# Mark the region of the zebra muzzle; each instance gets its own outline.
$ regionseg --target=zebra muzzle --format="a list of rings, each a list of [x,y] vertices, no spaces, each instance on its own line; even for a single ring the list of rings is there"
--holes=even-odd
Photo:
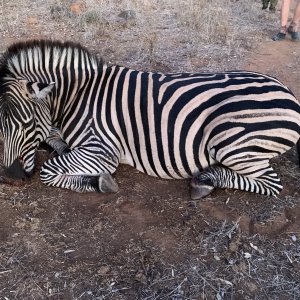
[[[18,159],[15,159],[15,160],[9,167],[5,169],[5,175],[13,179],[20,179],[25,180],[27,177],[28,179],[28,174],[26,174],[25,170],[24,170],[22,162]]]

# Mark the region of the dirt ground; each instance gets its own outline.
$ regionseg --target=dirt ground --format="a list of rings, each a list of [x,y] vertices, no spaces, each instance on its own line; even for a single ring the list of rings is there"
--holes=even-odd
[[[192,201],[189,197],[189,180],[170,181],[149,177],[127,166],[121,166],[115,175],[120,191],[115,194],[81,194],[42,185],[37,171],[31,180],[20,186],[0,185],[0,299],[179,299],[300,299],[300,192],[298,158],[294,148],[286,154],[274,160],[273,165],[280,175],[284,186],[283,192],[277,197],[269,197],[231,190],[216,190],[208,197],[200,201]],[[300,44],[289,41],[275,42],[264,40],[245,56],[241,68],[271,74],[286,83],[300,100]],[[37,169],[47,157],[47,153],[40,150]],[[3,49],[11,43],[11,39],[6,36],[2,45]]]

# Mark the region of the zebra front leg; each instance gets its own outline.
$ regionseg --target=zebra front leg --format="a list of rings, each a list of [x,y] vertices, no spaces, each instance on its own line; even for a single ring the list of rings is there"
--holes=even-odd
[[[90,152],[86,149],[76,149],[64,155],[55,157],[46,161],[43,165],[40,174],[41,181],[47,185],[69,189],[78,192],[118,192],[118,186],[111,175],[115,171],[117,164],[115,159],[110,159],[106,154],[106,160],[100,158],[100,156]]]
[[[254,174],[250,175],[244,175],[237,172],[228,168],[221,166],[214,166],[206,169],[198,175],[192,178],[191,185],[191,199],[198,199],[202,198],[206,196],[212,192],[214,188],[230,188],[262,194],[267,195],[275,195],[279,194],[283,187],[280,180],[278,176],[274,171],[272,167],[269,166],[256,172],[256,177]]]
[[[93,176],[81,175],[52,175],[45,173],[45,170],[41,170],[41,179],[43,183],[50,186],[54,186],[63,188],[70,189],[77,192],[98,192],[107,193],[111,192],[114,193],[118,191],[118,186],[111,175],[107,173],[102,174]]]
[[[54,127],[52,127],[49,135],[46,139],[45,142],[54,149],[57,153],[59,155],[68,154],[66,153],[70,152],[69,146],[65,143],[63,139],[59,129]]]

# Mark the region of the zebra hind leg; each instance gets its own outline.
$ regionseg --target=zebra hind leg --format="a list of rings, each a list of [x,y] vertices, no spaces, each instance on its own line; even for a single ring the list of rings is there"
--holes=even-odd
[[[212,192],[214,188],[231,188],[251,192],[257,193],[265,195],[275,195],[279,194],[283,187],[280,180],[278,176],[274,171],[272,167],[268,166],[267,168],[260,170],[259,175],[246,176],[223,166],[215,166],[205,169],[204,171],[192,178],[191,185],[191,199],[200,199],[206,196]]]
[[[215,188],[214,184],[210,178],[204,178],[207,177],[205,172],[201,172],[200,174],[192,178],[191,185],[191,198],[195,200],[198,199],[200,199],[206,196],[211,193],[214,189]]]

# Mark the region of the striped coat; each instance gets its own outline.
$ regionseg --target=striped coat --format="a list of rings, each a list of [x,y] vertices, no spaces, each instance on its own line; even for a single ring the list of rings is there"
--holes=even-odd
[[[287,151],[299,140],[299,104],[289,89],[277,80],[269,76],[253,72],[236,71],[220,73],[200,73],[166,74],[137,71],[118,66],[107,66],[79,45],[45,41],[18,44],[9,49],[2,59],[0,67],[0,115],[11,115],[8,103],[15,102],[21,112],[30,112],[15,128],[31,121],[35,125],[28,128],[26,134],[33,137],[28,145],[24,136],[18,145],[10,141],[5,144],[5,164],[10,173],[14,173],[16,165],[27,173],[31,172],[34,166],[34,156],[40,141],[46,141],[56,149],[59,155],[45,162],[41,171],[41,179],[45,184],[81,191],[117,191],[117,186],[111,175],[120,163],[126,163],[147,174],[164,178],[192,178],[192,198],[200,198],[211,192],[215,187],[240,189],[269,195],[278,194],[282,187],[279,179],[269,163],[270,159]],[[7,141],[15,140],[20,133],[6,127],[2,120],[1,128]],[[12,116],[10,122],[17,122]]]

